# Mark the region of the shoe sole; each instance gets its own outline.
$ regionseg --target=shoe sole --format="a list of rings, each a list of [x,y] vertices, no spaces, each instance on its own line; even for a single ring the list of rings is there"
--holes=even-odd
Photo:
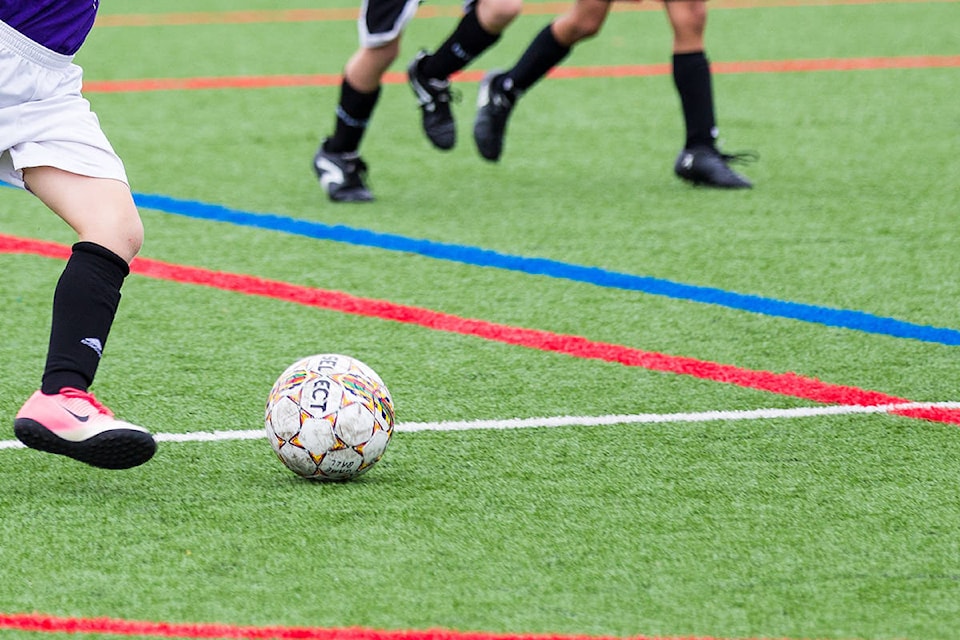
[[[92,466],[107,469],[126,469],[141,465],[151,459],[156,450],[156,442],[149,433],[131,429],[111,429],[80,442],[72,442],[59,437],[38,422],[27,418],[15,419],[14,431],[18,440],[28,447],[37,450],[69,457]]]
[[[719,190],[752,189],[752,184],[748,183],[739,183],[735,184],[731,183],[720,183],[712,180],[695,178],[677,174],[680,179],[696,187],[704,187]]]
[[[354,192],[341,193],[332,193],[328,192],[329,199],[334,202],[351,203],[363,203],[376,201],[374,197],[369,191],[359,192]]]
[[[437,127],[427,129],[427,125],[423,125],[424,134],[434,147],[440,150],[445,151],[453,149],[456,144],[456,131],[455,124],[451,123],[443,128]]]
[[[496,136],[491,134],[493,127],[490,123],[491,118],[481,116],[476,119],[474,127],[474,140],[478,151],[483,159],[492,162],[498,162],[503,152],[503,135],[499,136],[499,141],[492,141]]]

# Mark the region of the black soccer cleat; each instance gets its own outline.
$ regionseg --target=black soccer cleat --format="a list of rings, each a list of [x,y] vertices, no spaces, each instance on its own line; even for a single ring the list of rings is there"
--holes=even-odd
[[[456,140],[456,128],[450,106],[452,95],[450,81],[446,79],[429,78],[420,73],[420,65],[428,54],[422,49],[408,66],[408,82],[418,101],[422,112],[422,126],[427,137],[436,148],[443,150],[448,150],[454,147]]]
[[[368,168],[357,152],[335,153],[326,151],[322,144],[314,157],[313,166],[321,186],[333,202],[368,202],[374,200],[374,196],[365,183]]]
[[[474,125],[474,137],[478,150],[483,158],[490,161],[497,161],[502,154],[504,137],[508,119],[516,100],[503,90],[501,79],[505,74],[497,72],[490,72],[482,80],[479,86],[476,117]]]
[[[677,157],[674,168],[676,175],[682,179],[695,185],[727,189],[743,189],[752,187],[752,183],[729,167],[729,163],[739,161],[751,161],[756,159],[756,154],[749,153],[733,154],[722,153],[713,146],[703,145],[683,149]]]

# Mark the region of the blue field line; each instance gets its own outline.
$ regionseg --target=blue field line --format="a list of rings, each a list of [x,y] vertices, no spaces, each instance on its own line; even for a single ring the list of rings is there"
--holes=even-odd
[[[331,225],[271,214],[253,213],[213,204],[177,199],[162,195],[134,194],[136,203],[140,207],[193,218],[216,221],[368,247],[416,254],[470,265],[495,268],[570,280],[605,287],[644,292],[648,294],[715,305],[755,313],[871,333],[954,346],[960,344],[960,330],[921,325],[859,311],[845,310],[774,299],[670,281],[663,279],[628,274],[541,258],[517,256],[465,245],[449,244],[338,225]]]

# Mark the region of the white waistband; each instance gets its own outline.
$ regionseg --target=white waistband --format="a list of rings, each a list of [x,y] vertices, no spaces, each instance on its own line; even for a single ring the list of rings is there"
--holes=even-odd
[[[4,22],[0,21],[0,43],[6,46],[26,59],[44,67],[52,69],[62,69],[70,65],[73,59],[73,55],[66,55],[55,52],[32,40]]]

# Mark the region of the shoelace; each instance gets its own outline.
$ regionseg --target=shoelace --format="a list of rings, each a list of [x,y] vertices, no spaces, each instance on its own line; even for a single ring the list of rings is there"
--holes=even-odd
[[[367,174],[368,170],[367,164],[362,159],[358,158],[353,161],[353,167],[356,173],[361,174],[359,175],[364,176]]]
[[[733,153],[719,152],[721,158],[727,163],[746,164],[757,162],[760,157],[758,153],[749,149],[748,151],[735,152]]]
[[[462,100],[462,92],[458,89],[451,88],[449,81],[444,81],[442,87],[434,84],[432,80],[428,80],[427,85],[431,91],[435,101],[441,103],[460,103]]]
[[[60,390],[60,394],[68,398],[81,399],[93,406],[99,413],[112,417],[113,413],[109,409],[96,399],[92,393],[69,387],[65,387]]]
[[[489,104],[494,108],[498,115],[508,113],[513,108],[513,101],[507,93],[498,91],[496,92],[491,91]]]
[[[368,166],[359,156],[349,160],[346,165],[344,173],[345,177],[344,186],[349,187],[357,187],[366,188],[365,184],[368,180]]]

